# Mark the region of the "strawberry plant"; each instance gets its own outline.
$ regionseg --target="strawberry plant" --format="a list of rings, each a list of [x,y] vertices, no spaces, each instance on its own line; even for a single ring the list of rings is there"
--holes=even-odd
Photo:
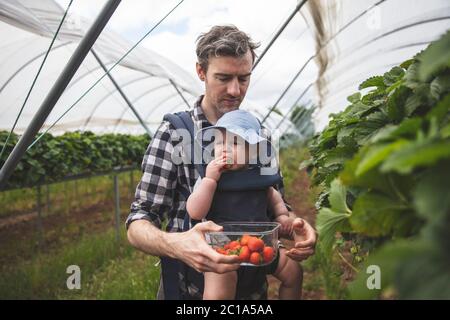
[[[397,298],[450,298],[450,181],[450,31],[414,57],[382,75],[372,77],[360,84],[358,92],[348,97],[349,105],[344,111],[333,115],[327,128],[313,138],[310,147],[312,158],[307,165],[313,168],[313,182],[323,190],[316,204],[319,210],[317,225],[319,233],[319,249],[323,255],[329,258],[340,249],[336,244],[337,238],[353,242],[353,255],[357,255],[356,263],[359,271],[354,282],[349,285],[349,294],[355,298],[367,298],[382,297],[388,292],[394,292]],[[368,275],[365,270],[370,265],[378,265],[381,271],[381,289],[369,290],[366,282]]]
[[[44,135],[40,142],[30,149],[21,160],[7,184],[6,188],[19,188],[33,186],[37,184],[56,182],[67,177],[83,174],[92,174],[110,171],[116,168],[129,166],[136,167],[140,166],[144,152],[150,140],[147,135],[136,136],[123,134],[111,134],[97,135],[91,132],[68,132],[60,136]],[[0,167],[4,163],[20,137],[13,133],[0,162]],[[0,130],[0,148],[2,148],[8,132]]]

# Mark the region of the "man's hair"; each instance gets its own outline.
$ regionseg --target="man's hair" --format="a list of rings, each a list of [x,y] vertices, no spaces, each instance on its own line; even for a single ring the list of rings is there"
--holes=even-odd
[[[256,55],[254,50],[259,47],[260,43],[255,43],[247,34],[241,31],[236,27],[232,25],[227,25],[223,26],[215,26],[209,31],[200,35],[197,39],[197,46],[196,51],[198,62],[202,68],[206,73],[210,56],[218,57],[223,56],[242,57],[250,50],[254,63]]]

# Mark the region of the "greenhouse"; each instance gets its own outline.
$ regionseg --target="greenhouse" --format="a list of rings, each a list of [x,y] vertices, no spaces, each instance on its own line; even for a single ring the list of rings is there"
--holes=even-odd
[[[176,0],[172,1],[2,0],[0,4],[0,237],[0,299],[79,299],[108,300],[207,299],[212,279],[227,282],[221,273],[237,261],[258,279],[256,271],[275,264],[283,256],[300,275],[290,292],[279,273],[269,273],[247,287],[261,288],[261,295],[244,289],[238,280],[235,293],[212,294],[212,299],[326,300],[369,299],[450,299],[450,101],[450,1],[365,0],[209,1]],[[224,158],[254,143],[234,130],[241,125],[256,132],[259,147],[262,140],[274,147],[277,173],[267,177],[256,173],[264,164],[240,164],[228,158],[221,169],[214,169],[218,150],[214,160],[180,164],[173,161],[178,146],[173,131],[186,128],[195,152],[200,130],[212,126],[239,136],[231,150],[224,150]],[[241,217],[235,231],[225,223],[218,238],[206,222],[227,205],[231,217],[238,212],[265,210],[264,219]],[[197,250],[199,258],[184,256],[183,245],[156,244],[165,235],[193,238],[195,231],[202,235]],[[245,197],[265,190],[264,203]],[[179,273],[168,274],[173,261],[181,261]],[[269,231],[253,227],[255,223],[274,225]],[[263,241],[259,250],[253,243],[252,235]],[[206,210],[201,218],[191,212]],[[278,220],[278,210],[289,218]],[[202,201],[211,201],[205,210]],[[147,232],[147,242],[139,236]]]

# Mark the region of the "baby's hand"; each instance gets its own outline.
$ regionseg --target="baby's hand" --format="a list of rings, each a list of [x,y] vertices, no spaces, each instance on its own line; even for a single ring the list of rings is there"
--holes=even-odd
[[[281,215],[276,218],[277,219],[275,220],[281,224],[279,232],[281,236],[285,237],[289,237],[288,238],[292,236],[293,228],[293,223],[292,225],[293,219],[286,215]]]
[[[225,154],[221,155],[223,156],[217,158],[213,160],[207,165],[206,172],[206,177],[210,178],[216,181],[217,182],[220,178],[223,171],[226,170],[227,162],[227,158]]]

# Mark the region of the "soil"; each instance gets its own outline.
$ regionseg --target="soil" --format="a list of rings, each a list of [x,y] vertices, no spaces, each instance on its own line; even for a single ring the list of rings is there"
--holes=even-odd
[[[310,199],[311,190],[308,175],[304,170],[299,173],[299,176],[290,187],[290,190],[286,190],[286,200],[291,206],[296,215],[304,219],[313,226],[315,225],[316,214],[316,210]],[[269,286],[268,299],[278,299],[278,289],[280,281],[272,276],[268,277]],[[302,299],[307,300],[320,300],[327,299],[323,290],[312,291],[303,290],[302,295]],[[309,271],[304,271],[303,278],[303,283],[310,281],[315,275]],[[288,248],[294,246],[292,241],[283,240],[283,242]]]

